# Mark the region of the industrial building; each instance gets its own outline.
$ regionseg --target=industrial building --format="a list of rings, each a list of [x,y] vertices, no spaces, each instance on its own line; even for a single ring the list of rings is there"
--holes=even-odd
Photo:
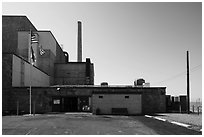
[[[69,54],[61,48],[51,31],[43,30],[37,30],[30,20],[25,16],[2,16],[2,95],[2,110],[3,114],[17,114],[29,113],[29,95],[30,85],[32,88],[32,113],[63,112],[90,112],[94,114],[120,114],[131,115],[166,112],[166,87],[134,86],[124,86],[94,85],[94,64],[92,63],[90,58],[86,58],[85,62],[83,62],[82,55],[82,23],[78,20],[78,34],[77,38],[78,42],[77,57],[77,62],[69,62]],[[35,61],[31,62],[32,57],[34,57],[35,52]]]

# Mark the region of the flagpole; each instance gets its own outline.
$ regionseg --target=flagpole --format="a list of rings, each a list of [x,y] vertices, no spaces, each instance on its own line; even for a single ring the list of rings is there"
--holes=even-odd
[[[30,108],[29,106],[30,110],[30,114],[31,116],[32,104],[32,88],[31,90],[32,84],[32,67],[31,58],[32,60],[31,55],[31,45],[32,47],[31,42],[31,31],[30,29],[29,40],[29,47],[30,53],[29,51],[30,63],[30,83],[29,94],[29,98]]]
[[[32,77],[32,69],[31,58],[30,61],[30,96],[29,94],[30,102],[30,114],[31,116],[32,104],[32,88],[31,90],[32,84],[32,79],[31,81]]]

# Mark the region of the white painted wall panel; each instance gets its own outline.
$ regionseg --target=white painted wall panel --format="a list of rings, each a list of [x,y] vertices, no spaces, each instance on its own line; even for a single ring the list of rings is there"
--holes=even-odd
[[[99,108],[101,113],[104,114],[111,114],[111,109],[114,108],[127,108],[129,114],[141,114],[142,112],[142,108],[141,104],[142,102],[141,98],[142,99],[140,94],[93,94],[92,99],[93,103],[92,101],[93,112],[95,112],[97,108]],[[103,98],[99,98],[99,96],[103,96]],[[125,98],[125,96],[129,96],[129,98]]]
[[[31,74],[32,78],[32,86],[38,86],[42,87],[45,86],[50,86],[50,77],[46,74],[38,69],[32,66],[32,76]],[[13,60],[12,77],[12,86],[15,87],[20,87],[21,85],[21,74],[22,76],[21,70],[22,66],[21,68],[21,58],[17,57],[18,56],[13,55]],[[30,86],[30,64],[24,61],[23,68],[24,66],[24,76],[23,81],[24,79],[24,86]]]
[[[17,57],[14,55],[13,56],[12,62],[13,60],[12,65],[12,86],[20,86],[21,84],[20,85],[21,79],[21,60]]]

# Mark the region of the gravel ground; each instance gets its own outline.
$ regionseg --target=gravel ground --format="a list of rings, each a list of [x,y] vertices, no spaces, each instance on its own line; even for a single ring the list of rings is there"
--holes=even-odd
[[[193,128],[198,130],[202,129],[202,114],[198,115],[199,114],[188,114],[172,113],[161,113],[163,114],[159,114],[155,117],[157,117],[165,119],[169,121],[173,121],[180,122],[182,123],[191,125],[192,127]]]

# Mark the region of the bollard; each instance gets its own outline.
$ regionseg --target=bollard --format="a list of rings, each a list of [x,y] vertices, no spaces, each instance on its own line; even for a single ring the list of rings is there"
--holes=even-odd
[[[199,105],[197,108],[198,116],[199,114]]]

